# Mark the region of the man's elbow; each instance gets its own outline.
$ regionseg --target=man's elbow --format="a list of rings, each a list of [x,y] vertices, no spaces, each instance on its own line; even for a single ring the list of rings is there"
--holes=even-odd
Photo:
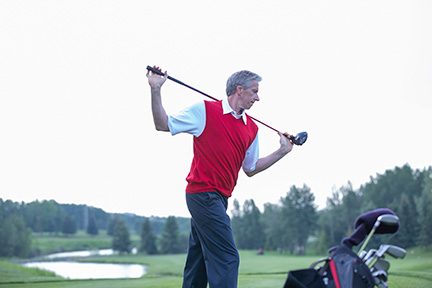
[[[257,174],[256,170],[252,170],[254,171],[244,171],[247,176],[250,177],[251,177]]]
[[[170,130],[168,128],[160,126],[155,126],[155,127],[157,131],[167,132]]]
[[[167,124],[166,123],[162,124],[163,123],[155,123],[155,129],[158,131],[169,132],[169,128]]]

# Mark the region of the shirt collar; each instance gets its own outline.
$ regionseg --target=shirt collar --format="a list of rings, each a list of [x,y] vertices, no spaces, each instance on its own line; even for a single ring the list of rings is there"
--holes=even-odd
[[[227,114],[230,113],[237,119],[239,119],[241,117],[245,125],[247,125],[247,119],[245,111],[245,109],[240,116],[237,116],[235,111],[233,110],[229,104],[228,99],[229,98],[226,98],[222,100],[223,114]]]

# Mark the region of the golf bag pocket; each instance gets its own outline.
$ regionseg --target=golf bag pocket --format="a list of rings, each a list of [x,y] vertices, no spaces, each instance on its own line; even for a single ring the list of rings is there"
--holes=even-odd
[[[289,271],[288,276],[284,288],[327,288],[324,284],[322,279],[317,270],[313,269],[303,269],[299,270]]]
[[[333,250],[330,254],[324,266],[318,269],[318,273],[322,276],[323,281],[326,287],[335,288],[370,288],[374,287],[375,283],[371,273],[367,266],[353,251],[344,245],[342,245]]]

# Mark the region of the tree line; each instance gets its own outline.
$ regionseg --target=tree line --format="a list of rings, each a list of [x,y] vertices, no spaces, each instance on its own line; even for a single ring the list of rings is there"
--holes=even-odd
[[[365,212],[379,208],[388,208],[394,211],[400,218],[401,226],[397,234],[387,235],[375,235],[369,245],[379,246],[383,242],[404,247],[422,246],[427,250],[432,243],[432,226],[429,221],[432,217],[432,167],[422,170],[413,170],[408,164],[375,176],[355,191],[349,181],[346,185],[333,191],[332,196],[327,198],[326,207],[319,212],[314,202],[315,198],[309,186],[297,187],[293,186],[279,202],[274,204],[268,203],[264,205],[264,212],[260,212],[253,200],[245,200],[243,207],[235,200],[232,215],[232,225],[238,249],[256,249],[263,248],[270,250],[286,251],[293,254],[304,255],[307,247],[313,247],[316,253],[326,253],[329,248],[340,244],[341,240],[351,234],[354,230],[354,223],[357,217]]]
[[[398,233],[390,235],[375,235],[369,245],[377,245],[383,242],[397,245],[407,248],[419,245],[426,248],[432,244],[432,226],[429,222],[432,217],[432,167],[422,170],[413,170],[408,164],[376,175],[358,189],[354,190],[350,183],[334,191],[327,199],[326,207],[318,211],[313,192],[306,184],[301,187],[292,186],[278,203],[266,203],[262,213],[256,206],[253,200],[246,200],[242,207],[236,199],[233,203],[232,226],[238,249],[261,249],[272,250],[304,256],[308,247],[313,248],[315,253],[325,253],[329,248],[339,244],[342,239],[353,232],[355,219],[362,213],[379,208],[388,208],[396,212],[401,222],[401,227]],[[128,254],[131,249],[130,232],[140,235],[139,251],[149,254],[182,253],[186,251],[190,223],[190,219],[171,216],[167,218],[138,216],[134,214],[110,214],[98,208],[71,204],[58,204],[54,200],[28,203],[19,203],[8,200],[4,201],[0,198],[0,257],[27,257],[31,252],[31,233],[48,233],[56,235],[71,235],[82,229],[91,235],[97,235],[99,229],[106,230],[113,238],[113,249]]]
[[[66,204],[60,204],[53,200],[35,201],[30,203],[7,201],[0,198],[0,257],[19,257],[38,256],[39,252],[32,248],[32,233],[40,233],[66,237],[76,234],[79,229],[85,231],[90,235],[98,235],[100,230],[106,230],[108,235],[112,236],[112,248],[123,253],[129,253],[133,247],[130,238],[130,234],[141,234],[144,225],[154,239],[154,245],[158,246],[157,251],[151,251],[152,254],[159,253],[172,253],[185,252],[188,232],[191,219],[182,217],[144,217],[129,213],[119,214],[107,213],[101,209],[84,205]],[[140,251],[143,245],[139,244]]]

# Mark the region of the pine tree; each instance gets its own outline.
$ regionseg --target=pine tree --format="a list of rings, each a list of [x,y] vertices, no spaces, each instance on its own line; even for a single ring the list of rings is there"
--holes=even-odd
[[[93,216],[91,216],[89,220],[89,223],[87,229],[87,233],[90,235],[98,235],[98,229],[96,225],[96,222]]]
[[[314,203],[315,198],[309,187],[305,185],[301,188],[299,188],[292,186],[287,194],[286,198],[282,199],[285,220],[288,220],[287,232],[293,234],[293,238],[291,239],[290,248],[292,252],[294,248],[297,255],[304,255],[306,251],[306,242],[309,236],[312,235],[316,227],[317,215]]]
[[[161,239],[161,253],[164,254],[169,254],[178,253],[180,252],[179,237],[178,225],[175,217],[173,216],[169,216],[164,226],[163,233]]]
[[[30,252],[32,236],[31,235],[31,230],[25,226],[25,223],[22,216],[14,214],[10,214],[3,222],[1,215],[0,218],[0,257],[27,257]]]
[[[122,254],[125,253],[130,253],[131,249],[131,246],[130,235],[125,223],[124,220],[119,219],[115,226],[115,229],[113,238],[113,242],[112,246],[113,250],[118,251]]]
[[[158,252],[156,245],[156,237],[154,236],[149,218],[146,218],[143,223],[142,225],[141,234],[141,243],[139,251],[141,252],[145,252],[150,255],[157,254]]]
[[[74,218],[68,214],[66,214],[63,221],[62,229],[62,233],[69,235],[75,234],[77,231],[77,226]]]
[[[424,178],[422,195],[416,200],[416,204],[418,213],[418,219],[420,231],[418,240],[418,244],[423,247],[428,251],[428,247],[432,244],[432,225],[429,223],[432,218],[432,168],[429,168],[424,174]]]
[[[252,199],[244,201],[243,210],[243,224],[242,229],[243,239],[243,243],[241,243],[241,249],[255,249],[262,248],[265,241],[265,237],[261,223],[261,213],[257,207]]]

